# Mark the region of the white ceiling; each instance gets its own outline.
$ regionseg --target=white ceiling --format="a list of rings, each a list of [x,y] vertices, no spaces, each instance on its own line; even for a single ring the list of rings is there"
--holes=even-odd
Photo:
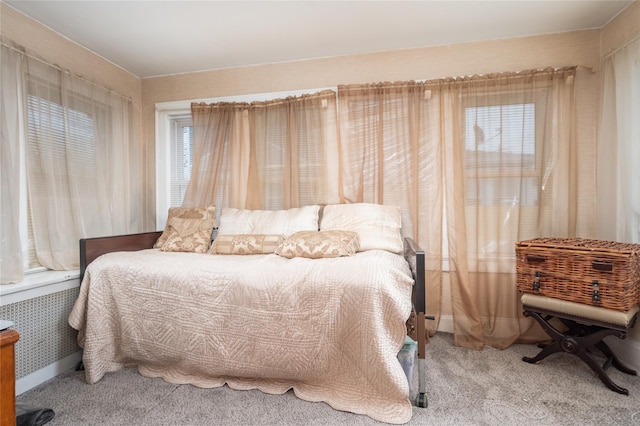
[[[634,0],[589,0],[434,1],[117,1],[63,1],[3,0],[13,7],[139,77],[155,76],[224,68],[406,48],[440,45],[596,28],[601,28]]]

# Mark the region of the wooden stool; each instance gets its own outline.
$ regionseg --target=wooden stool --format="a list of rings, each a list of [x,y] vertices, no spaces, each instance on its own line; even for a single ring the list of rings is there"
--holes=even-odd
[[[605,371],[610,365],[627,374],[637,375],[636,371],[626,366],[615,356],[610,348],[603,340],[606,336],[614,335],[621,339],[626,338],[627,331],[635,325],[639,309],[638,304],[625,312],[583,304],[532,294],[524,293],[521,298],[525,315],[535,318],[545,331],[553,340],[551,344],[540,346],[543,348],[534,358],[524,357],[523,361],[530,363],[535,363],[556,352],[565,352],[575,355],[584,361],[598,376],[609,389],[628,396],[628,390],[617,385],[609,378]],[[599,364],[591,354],[595,347],[607,358],[603,365]],[[559,319],[569,330],[561,332],[549,323],[554,317]]]

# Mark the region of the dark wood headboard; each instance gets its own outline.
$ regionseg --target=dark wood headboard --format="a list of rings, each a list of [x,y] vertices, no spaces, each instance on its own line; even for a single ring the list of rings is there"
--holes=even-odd
[[[82,280],[87,266],[100,255],[116,251],[133,251],[152,248],[159,237],[162,233],[160,230],[156,232],[151,232],[114,236],[80,239],[80,280]]]

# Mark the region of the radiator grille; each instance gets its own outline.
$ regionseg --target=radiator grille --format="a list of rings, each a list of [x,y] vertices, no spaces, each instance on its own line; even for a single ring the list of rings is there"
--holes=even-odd
[[[77,332],[69,326],[67,320],[79,292],[79,287],[7,305],[0,307],[0,318],[14,322],[14,329],[20,333],[20,339],[15,346],[16,379],[19,379],[81,350],[77,343]]]

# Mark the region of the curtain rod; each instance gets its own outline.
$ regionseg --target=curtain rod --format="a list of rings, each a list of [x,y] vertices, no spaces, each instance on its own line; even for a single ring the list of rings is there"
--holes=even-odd
[[[640,40],[640,33],[620,46],[614,49],[608,53],[603,57],[603,59],[607,59],[622,50],[626,48],[633,43],[639,40]]]
[[[591,74],[595,74],[596,73],[593,68],[593,67],[582,65],[577,65],[577,68],[580,68],[590,72]]]
[[[15,43],[9,44],[3,40],[0,40],[0,45],[1,45],[18,53],[43,64],[56,69],[61,72],[71,75],[85,82],[114,94],[122,98],[131,102],[132,98],[129,96],[124,95],[115,90],[98,83],[78,74],[54,64],[52,64],[45,60],[32,54],[26,52],[26,50],[21,46]]]
[[[374,83],[364,83],[346,84],[338,85],[339,91],[360,90],[363,88],[371,88],[389,86],[410,86],[417,85],[428,86],[439,85],[444,82],[449,83],[459,83],[483,81],[491,76],[491,81],[505,80],[535,75],[540,75],[552,72],[571,73],[575,74],[578,68],[585,69],[593,74],[594,72],[592,68],[584,65],[573,65],[556,68],[551,67],[514,71],[497,72],[450,77],[438,78],[421,80],[399,81],[386,81]]]

